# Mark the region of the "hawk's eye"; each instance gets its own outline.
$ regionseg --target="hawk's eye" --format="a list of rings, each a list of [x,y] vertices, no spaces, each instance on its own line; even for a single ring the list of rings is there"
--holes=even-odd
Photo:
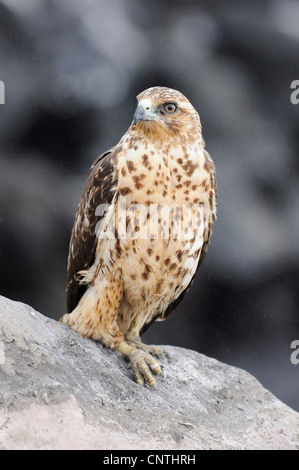
[[[177,108],[176,104],[172,103],[167,103],[164,105],[164,109],[169,113],[174,113],[177,109]]]

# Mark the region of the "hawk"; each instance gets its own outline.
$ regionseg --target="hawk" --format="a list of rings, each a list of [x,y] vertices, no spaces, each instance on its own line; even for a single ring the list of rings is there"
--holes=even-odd
[[[216,217],[217,196],[215,166],[205,147],[199,115],[185,96],[177,90],[158,86],[147,89],[137,96],[138,104],[131,125],[117,145],[101,155],[91,166],[78,208],[71,236],[68,262],[67,313],[60,320],[83,336],[99,341],[108,347],[119,351],[129,359],[137,381],[141,385],[155,386],[154,374],[158,374],[162,371],[157,359],[163,352],[161,348],[143,344],[139,336],[156,320],[165,320],[183,298],[206,254]],[[190,215],[183,217],[187,206]]]

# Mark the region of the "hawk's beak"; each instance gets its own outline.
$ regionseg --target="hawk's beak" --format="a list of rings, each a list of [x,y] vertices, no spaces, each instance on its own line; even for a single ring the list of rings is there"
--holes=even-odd
[[[143,99],[145,100],[140,101],[135,112],[133,120],[134,124],[136,125],[138,121],[151,121],[156,120],[157,116],[153,109],[153,105],[151,101],[147,99]]]
[[[145,112],[145,111],[144,107],[140,104],[139,104],[134,114],[134,118],[133,119],[135,126],[139,120],[144,120]]]

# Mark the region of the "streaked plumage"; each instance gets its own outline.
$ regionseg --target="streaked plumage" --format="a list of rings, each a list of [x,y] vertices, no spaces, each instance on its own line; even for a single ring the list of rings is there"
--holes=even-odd
[[[68,265],[68,314],[61,320],[83,335],[100,341],[109,347],[118,349],[129,357],[138,382],[143,383],[144,379],[153,386],[154,380],[148,367],[154,372],[159,373],[159,364],[148,353],[161,354],[159,349],[141,344],[140,335],[153,321],[165,319],[183,297],[205,256],[216,217],[216,184],[215,167],[211,158],[204,148],[199,116],[188,100],[178,91],[163,87],[153,87],[138,95],[138,105],[133,122],[118,144],[99,157],[91,167],[78,209],[71,237]],[[178,219],[188,205],[198,208],[196,228],[192,237],[177,237],[175,225],[169,225],[169,234],[162,215],[163,207],[172,207]],[[102,238],[107,227],[115,231],[116,238]],[[146,230],[147,238],[137,238],[141,230]],[[151,230],[159,228],[158,238],[153,238]],[[98,206],[107,203],[109,209],[101,212]],[[153,226],[147,221],[156,216]],[[120,220],[125,213],[125,226]],[[140,207],[139,213],[133,208]]]

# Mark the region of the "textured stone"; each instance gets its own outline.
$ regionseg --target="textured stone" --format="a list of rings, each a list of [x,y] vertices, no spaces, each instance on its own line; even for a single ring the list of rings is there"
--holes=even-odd
[[[166,346],[162,361],[163,369],[155,390],[138,386],[133,379],[133,374],[127,363],[120,354],[110,351],[91,340],[84,339],[64,325],[46,317],[26,305],[0,297],[0,338],[2,346],[0,358],[0,449],[224,449],[295,449],[299,447],[299,414],[280,402],[247,372],[224,364],[193,351],[175,347]]]

